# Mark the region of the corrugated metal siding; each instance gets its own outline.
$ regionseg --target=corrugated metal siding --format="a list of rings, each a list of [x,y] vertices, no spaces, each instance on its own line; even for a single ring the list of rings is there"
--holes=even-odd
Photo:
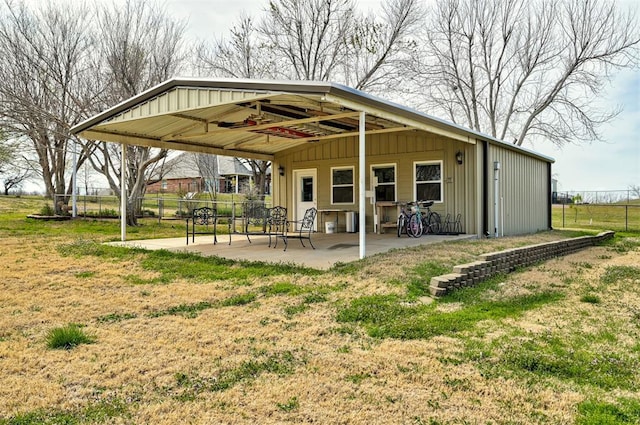
[[[544,161],[492,144],[489,147],[489,168],[488,172],[489,182],[488,192],[489,208],[489,228],[492,235],[495,224],[494,203],[494,162],[498,160],[501,164],[499,176],[499,212],[498,229],[500,235],[503,231],[505,236],[529,233],[548,229],[548,184],[548,163]]]
[[[366,136],[366,188],[370,189],[370,173],[372,165],[383,164],[396,164],[396,195],[398,201],[413,201],[413,164],[417,161],[443,161],[443,202],[434,205],[432,209],[441,214],[443,219],[449,214],[454,217],[458,214],[462,215],[463,231],[470,233],[477,233],[475,222],[475,193],[474,189],[476,170],[474,160],[476,146],[423,132],[407,132]],[[284,166],[287,175],[291,176],[292,170],[314,168],[318,169],[318,208],[341,208],[357,212],[358,188],[358,163],[357,138],[353,137],[313,144],[276,155],[276,162]],[[331,167],[353,166],[355,171],[355,204],[331,206]],[[282,186],[275,195],[278,203],[292,209],[293,195],[290,188]],[[373,231],[373,205],[367,202],[367,231]],[[455,155],[458,150],[464,152],[464,162],[461,166],[456,163]]]
[[[171,112],[176,113],[182,111],[202,108],[265,97],[265,92],[249,91],[221,90],[194,88],[175,88],[141,104],[125,111],[111,119],[112,122],[136,118],[142,118]]]

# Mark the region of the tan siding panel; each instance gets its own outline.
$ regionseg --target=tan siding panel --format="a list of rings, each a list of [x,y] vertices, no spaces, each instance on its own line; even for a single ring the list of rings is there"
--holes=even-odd
[[[501,167],[499,178],[499,192],[498,199],[499,217],[498,228],[500,233],[504,232],[504,235],[512,235],[529,233],[546,229],[548,224],[548,185],[547,163],[495,145],[490,145],[490,152],[490,197],[490,229],[494,229],[494,204],[493,200],[494,182],[493,161],[500,161]]]

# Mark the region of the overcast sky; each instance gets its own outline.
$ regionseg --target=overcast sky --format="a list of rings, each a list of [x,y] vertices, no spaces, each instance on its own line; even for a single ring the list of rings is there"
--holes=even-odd
[[[623,71],[616,76],[605,98],[600,100],[607,105],[623,107],[623,111],[614,121],[602,128],[602,132],[606,141],[567,146],[559,149],[549,144],[539,143],[528,147],[556,159],[552,171],[559,184],[559,190],[617,190],[626,189],[631,185],[640,185],[640,71]],[[268,4],[268,0],[167,0],[167,7],[178,17],[188,20],[188,36],[201,39],[219,38],[226,35],[229,29],[243,10],[250,16],[258,16]],[[379,11],[380,0],[357,0],[361,10]],[[626,0],[622,4],[634,4],[635,0]]]

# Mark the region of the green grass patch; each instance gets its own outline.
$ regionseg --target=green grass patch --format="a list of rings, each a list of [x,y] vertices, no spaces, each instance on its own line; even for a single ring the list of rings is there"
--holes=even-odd
[[[640,267],[632,266],[611,266],[607,267],[600,279],[602,283],[611,284],[619,282],[624,280],[628,280],[635,279],[640,277]]]
[[[192,376],[186,373],[178,373],[175,375],[176,383],[174,390],[178,399],[183,400],[193,400],[199,394],[205,392],[215,392],[224,391],[240,383],[247,383],[256,379],[264,373],[272,373],[281,376],[285,376],[294,373],[296,366],[304,360],[297,359],[291,351],[286,351],[281,353],[265,354],[258,356],[254,359],[245,361],[235,367],[220,370],[215,376],[206,377],[200,376]]]
[[[61,255],[78,257],[83,256],[91,256],[98,257],[102,259],[107,259],[124,260],[129,258],[133,255],[144,253],[144,250],[135,248],[129,248],[107,245],[90,240],[83,239],[79,239],[74,242],[57,246],[57,250]]]
[[[80,239],[72,243],[59,246],[57,251],[64,256],[79,256],[88,255],[110,260],[129,260],[133,257],[139,258],[141,266],[146,270],[158,272],[161,276],[150,279],[142,279],[135,275],[128,276],[127,280],[133,284],[165,284],[179,278],[199,282],[209,282],[223,280],[242,282],[255,278],[282,275],[306,275],[315,276],[323,273],[322,271],[286,263],[274,264],[263,262],[237,261],[214,256],[206,257],[193,253],[176,253],[165,250],[148,251],[143,249],[112,246],[86,240]],[[287,285],[282,285],[282,290]]]
[[[600,297],[594,294],[586,294],[582,296],[581,295],[580,301],[586,303],[595,304],[599,304],[601,301]]]
[[[244,293],[246,294],[241,294],[230,297],[222,301],[221,304],[223,306],[239,306],[248,304],[256,300],[256,294],[252,293]]]
[[[123,276],[124,281],[132,285],[163,285],[171,283],[171,278],[166,275],[162,275],[154,277],[148,278],[143,278],[136,274],[132,274]]]
[[[451,268],[451,265],[433,262],[426,262],[415,267],[411,272],[412,277],[407,284],[407,296],[410,298],[417,298],[429,294],[429,290],[428,287],[432,277],[442,275],[450,272]]]
[[[137,314],[133,313],[111,313],[106,315],[98,317],[96,320],[99,323],[114,323],[118,322],[137,318]]]
[[[629,252],[640,247],[640,233],[625,233],[617,232],[614,237],[607,240],[602,243],[603,246],[607,246],[611,250],[617,253],[622,254]]]
[[[358,385],[368,378],[371,378],[371,374],[367,373],[360,373],[358,374],[348,375],[345,379],[349,382]]]
[[[514,342],[512,337],[504,339],[498,343],[501,347],[500,363],[509,370],[534,374],[534,375],[572,381],[581,385],[589,385],[608,390],[616,388],[626,390],[638,390],[638,385],[636,372],[640,366],[637,356],[624,352],[616,351],[615,347],[603,348],[602,344],[595,343],[591,337],[575,336],[569,339],[551,334],[545,334],[534,337],[535,339]]]
[[[640,423],[640,401],[634,399],[624,398],[620,398],[616,404],[591,399],[581,402],[578,406],[578,414],[576,418],[576,425],[631,425]]]
[[[95,342],[96,338],[84,332],[81,325],[75,324],[69,324],[65,326],[52,329],[48,332],[46,337],[47,347],[51,349],[62,349],[69,350],[81,344],[89,344]]]
[[[70,425],[94,423],[112,423],[114,418],[128,418],[129,416],[126,403],[119,399],[110,399],[92,403],[85,407],[74,410],[67,411],[53,410],[39,410],[20,414],[10,418],[0,419],[0,425]]]
[[[267,296],[290,295],[297,295],[301,293],[305,292],[305,288],[299,286],[289,282],[278,282],[273,284],[265,286],[259,289]]]
[[[142,268],[159,272],[172,279],[179,278],[202,282],[207,282],[221,280],[242,281],[253,278],[292,274],[317,275],[323,273],[318,270],[287,264],[274,264],[262,262],[238,261],[230,260],[219,257],[204,257],[200,255],[191,253],[174,253],[164,250],[147,252],[141,262]]]
[[[288,318],[291,318],[297,314],[301,313],[309,309],[309,306],[305,304],[295,304],[297,305],[286,306],[284,309],[285,316]]]
[[[277,403],[277,405],[278,409],[286,413],[291,412],[298,409],[300,404],[297,398],[297,397],[294,396],[289,399],[286,403]]]
[[[215,304],[207,301],[197,302],[199,303],[186,304],[182,304],[168,308],[168,309],[156,311],[149,314],[149,317],[159,317],[169,315],[181,315],[188,318],[194,318],[198,316],[201,311],[215,307]]]
[[[196,318],[202,311],[215,308],[246,305],[256,300],[257,296],[253,293],[246,293],[232,296],[218,302],[204,301],[193,303],[187,303],[173,306],[163,310],[158,310],[151,313],[147,316],[154,318],[170,315],[180,315],[189,318]]]
[[[498,320],[509,317],[516,317],[524,312],[562,299],[563,295],[556,292],[543,292],[536,294],[526,295],[498,301],[484,300],[478,300],[463,306],[458,310],[450,312],[441,312],[436,310],[436,303],[426,305],[418,303],[410,303],[394,295],[374,296],[363,297],[352,301],[349,306],[339,310],[337,316],[337,322],[354,322],[364,326],[370,336],[382,338],[417,339],[428,338],[439,335],[451,335],[459,332],[471,330],[478,322],[485,320]]]

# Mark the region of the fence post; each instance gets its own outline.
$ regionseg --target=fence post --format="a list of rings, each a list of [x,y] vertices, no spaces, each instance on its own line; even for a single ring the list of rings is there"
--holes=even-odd
[[[628,211],[629,205],[625,205],[625,231],[629,232],[628,225]]]

